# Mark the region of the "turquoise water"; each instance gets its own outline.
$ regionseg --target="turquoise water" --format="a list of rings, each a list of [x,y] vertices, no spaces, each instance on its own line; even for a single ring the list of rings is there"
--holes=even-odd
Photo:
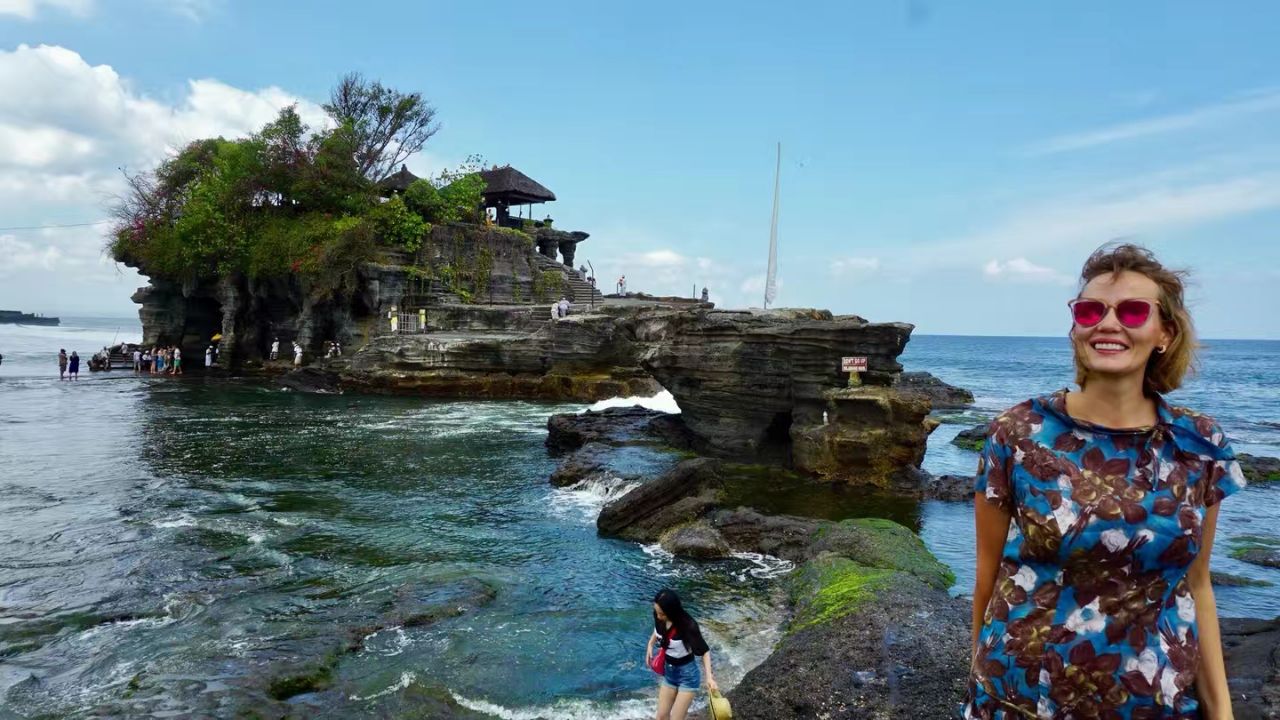
[[[719,681],[728,687],[769,652],[780,620],[782,562],[747,556],[710,564],[674,560],[658,548],[596,537],[594,519],[603,503],[628,489],[610,483],[562,491],[546,483],[554,464],[543,448],[547,415],[584,406],[515,402],[439,402],[402,398],[302,395],[244,382],[84,373],[78,383],[57,381],[55,355],[60,346],[86,356],[116,338],[137,339],[136,322],[67,319],[64,328],[0,328],[0,559],[0,715],[237,716],[272,702],[269,678],[296,673],[318,658],[330,658],[327,688],[283,700],[304,715],[379,717],[413,711],[428,697],[452,697],[466,706],[501,718],[645,718],[652,714],[652,680],[640,661],[649,629],[648,599],[666,584],[688,597],[711,642]],[[975,390],[978,407],[949,417],[931,440],[926,466],[934,472],[971,472],[976,456],[946,443],[957,431],[1030,394],[1065,384],[1070,362],[1056,339],[913,338],[903,363]],[[1280,456],[1276,390],[1267,382],[1280,364],[1280,343],[1221,343],[1208,351],[1204,376],[1182,401],[1218,415],[1242,449]],[[971,507],[929,502],[913,514],[928,545],[956,570],[959,593],[971,582]],[[1280,489],[1248,489],[1224,505],[1221,535],[1280,534]],[[1217,595],[1224,615],[1271,615],[1280,599],[1274,588],[1222,588]],[[1218,553],[1214,567],[1276,581],[1280,572],[1238,563]]]

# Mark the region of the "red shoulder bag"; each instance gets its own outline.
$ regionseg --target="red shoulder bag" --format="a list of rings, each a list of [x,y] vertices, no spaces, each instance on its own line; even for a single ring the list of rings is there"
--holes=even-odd
[[[660,645],[659,651],[655,655],[650,662],[650,666],[653,671],[658,674],[664,674],[665,670],[666,654],[666,645],[675,633],[675,626],[673,624],[666,638]]]

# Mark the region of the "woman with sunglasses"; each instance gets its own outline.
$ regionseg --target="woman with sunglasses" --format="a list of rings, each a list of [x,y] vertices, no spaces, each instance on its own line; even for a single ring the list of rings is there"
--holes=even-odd
[[[1004,412],[991,423],[974,487],[977,564],[974,590],[972,666],[964,718],[1228,719],[1232,717],[1209,565],[1220,500],[1244,486],[1242,473],[1221,427],[1211,417],[1168,404],[1161,395],[1179,387],[1195,358],[1196,338],[1183,297],[1183,273],[1166,269],[1144,248],[1125,244],[1098,250],[1084,263],[1080,295],[1070,302],[1076,383],[1081,387],[1028,400]]]

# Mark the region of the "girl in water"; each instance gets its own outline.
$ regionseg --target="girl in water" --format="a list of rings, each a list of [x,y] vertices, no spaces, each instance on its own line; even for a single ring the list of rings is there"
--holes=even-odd
[[[709,649],[696,622],[685,610],[678,595],[673,590],[663,589],[656,594],[653,601],[654,629],[647,644],[645,665],[649,666],[653,658],[655,644],[666,650],[666,659],[658,696],[657,720],[684,720],[695,693],[700,687],[704,672],[708,691],[717,691],[718,687],[712,673]],[[703,667],[700,671],[698,659]]]

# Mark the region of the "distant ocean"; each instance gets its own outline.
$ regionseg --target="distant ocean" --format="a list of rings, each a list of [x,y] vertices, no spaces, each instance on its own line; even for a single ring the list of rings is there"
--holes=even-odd
[[[666,584],[692,600],[716,653],[717,676],[726,687],[766,656],[778,635],[784,604],[777,579],[791,568],[777,559],[743,554],[716,564],[679,560],[656,547],[598,538],[593,519],[605,502],[630,489],[626,484],[599,483],[559,490],[546,482],[554,464],[543,448],[547,416],[585,406],[523,402],[441,402],[411,398],[305,395],[246,382],[82,372],[79,383],[57,381],[56,353],[61,347],[85,357],[113,341],[140,339],[137,320],[65,318],[62,328],[0,327],[0,628],[0,714],[174,716],[248,713],[261,698],[243,689],[268,667],[327,652],[333,638],[367,624],[367,608],[450,592],[461,578],[477,578],[497,590],[494,600],[451,619],[420,627],[386,627],[366,635],[335,669],[324,705],[346,717],[386,717],[413,708],[413,692],[452,699],[497,718],[625,720],[651,717],[652,681],[640,662],[649,627],[648,598]],[[1070,351],[1064,339],[916,336],[901,361],[976,393],[974,408],[938,414],[945,423],[931,436],[926,470],[972,475],[977,455],[948,444],[956,433],[1027,397],[1059,388],[1070,382]],[[1239,451],[1280,457],[1280,342],[1208,342],[1202,375],[1171,399],[1219,417]],[[1235,561],[1226,553],[1238,535],[1280,535],[1279,488],[1249,488],[1225,502],[1214,568],[1279,583],[1280,572]],[[954,593],[968,593],[972,578],[972,507],[929,501],[919,509],[917,526],[929,547],[958,573]],[[1218,589],[1221,613],[1228,616],[1273,616],[1280,605],[1280,587]]]

